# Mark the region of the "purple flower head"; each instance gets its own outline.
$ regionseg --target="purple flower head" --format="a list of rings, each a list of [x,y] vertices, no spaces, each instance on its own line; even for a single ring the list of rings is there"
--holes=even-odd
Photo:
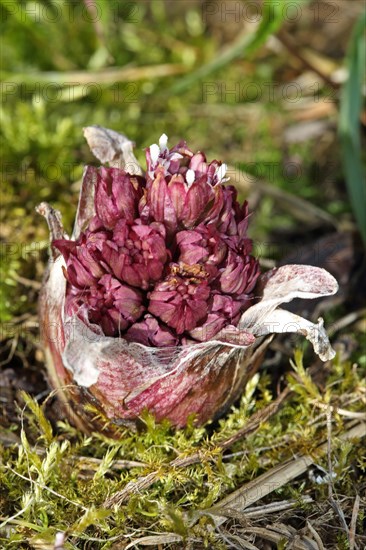
[[[215,335],[219,333],[224,327],[233,325],[236,326],[240,318],[242,311],[248,307],[250,300],[244,297],[237,300],[230,296],[221,294],[214,294],[210,300],[207,318],[204,324],[190,331],[190,336],[199,341],[207,341],[213,339]]]
[[[148,170],[147,171],[147,191],[140,203],[140,214],[143,219],[159,221],[165,224],[170,235],[178,229],[192,228],[202,222],[208,223],[215,218],[223,207],[223,199],[222,184],[228,180],[225,176],[227,168],[225,164],[214,161],[208,164],[205,155],[201,152],[194,154],[187,146],[185,142],[181,142],[169,151],[167,147],[166,135],[163,135],[158,145],[154,144],[147,149],[146,153]]]
[[[97,283],[78,291],[75,287],[71,288],[66,298],[65,308],[68,315],[81,313],[83,316],[86,312],[90,322],[101,327],[105,335],[110,336],[118,336],[128,328],[138,319],[139,319],[145,310],[142,304],[142,293],[135,289],[123,284],[109,274],[105,274],[99,279]]]
[[[222,293],[232,295],[249,297],[255,286],[259,273],[258,263],[252,256],[244,256],[236,253],[230,250],[225,263],[226,265],[220,273],[219,280],[219,286]]]
[[[114,276],[133,287],[141,288],[147,290],[151,285],[162,277],[164,267],[170,255],[165,243],[165,229],[163,225],[155,222],[149,225],[143,225],[140,219],[136,219],[132,224],[128,224],[125,219],[120,219],[115,226],[112,239],[106,241],[103,245],[103,257],[104,261],[110,268]]]
[[[259,273],[258,262],[251,255],[251,242],[247,235],[248,209],[246,201],[242,206],[238,203],[236,189],[226,186],[226,165],[216,161],[208,162],[202,151],[194,154],[183,141],[171,149],[167,148],[167,138],[163,134],[158,145],[154,144],[146,150],[147,170],[144,176],[132,174],[121,168],[90,169],[94,179],[94,214],[75,240],[59,239],[52,244],[63,254],[65,262],[64,272],[67,280],[66,312],[86,315],[90,323],[100,326],[106,335],[116,335],[151,346],[161,347],[182,344],[189,340],[203,341],[211,339],[226,326],[238,323],[240,316],[253,301],[253,292]]]
[[[201,224],[193,230],[179,231],[176,236],[176,239],[179,250],[179,261],[191,265],[200,263],[205,265],[207,269],[211,265],[215,274],[218,271],[214,266],[219,266],[225,259],[227,252],[227,246],[222,236],[212,224],[208,226]]]
[[[143,180],[135,175],[129,175],[122,169],[101,167],[97,173],[97,180],[95,196],[95,209],[98,217],[103,224],[108,229],[113,229],[119,219],[123,218],[131,222],[136,218],[138,202],[142,194],[142,188]]]
[[[140,343],[146,346],[161,347],[169,347],[176,346],[178,342],[178,338],[165,326],[154,317],[152,315],[146,314],[142,321],[134,323],[124,336],[127,341]]]
[[[208,301],[210,294],[210,288],[206,279],[208,274],[201,266],[176,265],[172,264],[170,268],[172,273],[164,280],[156,285],[154,289],[149,296],[149,312],[156,316],[169,326],[176,330],[177,335],[181,335],[185,332],[193,329],[207,317]]]
[[[90,230],[86,230],[76,241],[61,239],[53,241],[53,246],[59,250],[63,255],[66,262],[67,273],[67,277],[69,284],[81,290],[87,286],[95,284],[99,278],[103,276],[106,272],[102,263],[103,258],[102,253],[103,246],[108,237],[108,232],[102,231],[91,232]]]

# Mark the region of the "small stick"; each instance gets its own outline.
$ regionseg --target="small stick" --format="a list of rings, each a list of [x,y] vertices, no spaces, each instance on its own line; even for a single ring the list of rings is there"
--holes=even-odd
[[[357,493],[355,500],[353,508],[352,516],[351,521],[349,533],[349,538],[350,550],[354,550],[356,547],[355,539],[357,522],[360,504],[360,498],[358,494]]]

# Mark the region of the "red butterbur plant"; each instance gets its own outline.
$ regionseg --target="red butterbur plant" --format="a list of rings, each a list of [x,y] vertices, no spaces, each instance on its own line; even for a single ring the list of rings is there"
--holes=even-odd
[[[84,175],[73,235],[69,239],[63,230],[60,214],[43,202],[37,209],[47,218],[51,233],[52,256],[41,295],[40,310],[43,340],[51,383],[57,388],[74,419],[82,428],[91,429],[91,417],[87,414],[85,404],[89,403],[112,421],[136,420],[144,409],[150,410],[158,420],[168,418],[176,426],[183,426],[192,413],[199,424],[218,416],[232,404],[257,366],[271,337],[276,332],[299,332],[306,337],[324,361],[334,356],[321,321],[314,324],[278,307],[296,297],[314,298],[335,293],[338,287],[335,279],[323,269],[307,266],[284,266],[261,275],[258,260],[252,256],[252,244],[247,235],[248,204],[239,205],[235,188],[227,184],[226,165],[216,161],[208,162],[202,152],[194,154],[183,141],[169,150],[165,134],[146,151],[147,168],[144,174],[133,154],[131,141],[116,132],[98,127],[85,128],[85,134],[92,151],[105,166],[87,167]]]

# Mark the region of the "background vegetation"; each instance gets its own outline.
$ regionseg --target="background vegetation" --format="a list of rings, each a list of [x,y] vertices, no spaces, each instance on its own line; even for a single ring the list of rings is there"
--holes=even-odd
[[[364,548],[365,544],[365,459],[360,438],[365,434],[365,278],[363,244],[366,240],[365,180],[362,153],[366,120],[364,106],[365,16],[363,0],[198,1],[1,0],[2,91],[1,128],[1,245],[0,490],[0,548],[55,548],[57,532],[64,533],[64,549],[109,549],[141,547],[170,548]],[[71,230],[84,163],[95,163],[82,137],[82,127],[97,123],[124,133],[136,142],[136,154],[142,162],[145,148],[167,132],[171,145],[183,138],[193,147],[229,164],[232,181],[252,207],[251,235],[264,269],[289,260],[327,267],[340,280],[339,296],[308,308],[307,316],[324,316],[338,354],[333,364],[319,365],[300,339],[275,340],[261,371],[232,411],[217,424],[175,432],[167,425],[157,426],[149,415],[141,420],[141,429],[121,428],[121,439],[116,442],[96,433],[87,438],[61,419],[56,402],[47,385],[38,338],[37,296],[47,259],[48,233],[44,221],[33,212],[39,201],[48,201],[62,212],[66,228]],[[290,390],[277,401],[282,387]],[[229,504],[222,499],[234,494]]]

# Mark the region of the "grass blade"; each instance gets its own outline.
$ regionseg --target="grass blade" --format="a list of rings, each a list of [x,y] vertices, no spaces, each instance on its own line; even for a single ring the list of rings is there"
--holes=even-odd
[[[339,129],[343,161],[343,168],[350,200],[359,229],[366,245],[366,187],[365,170],[362,161],[362,155],[360,131],[360,116],[363,98],[362,90],[365,80],[366,46],[365,36],[366,14],[365,11],[355,25],[348,52],[348,59],[349,77],[342,90],[340,112],[340,122]]]

